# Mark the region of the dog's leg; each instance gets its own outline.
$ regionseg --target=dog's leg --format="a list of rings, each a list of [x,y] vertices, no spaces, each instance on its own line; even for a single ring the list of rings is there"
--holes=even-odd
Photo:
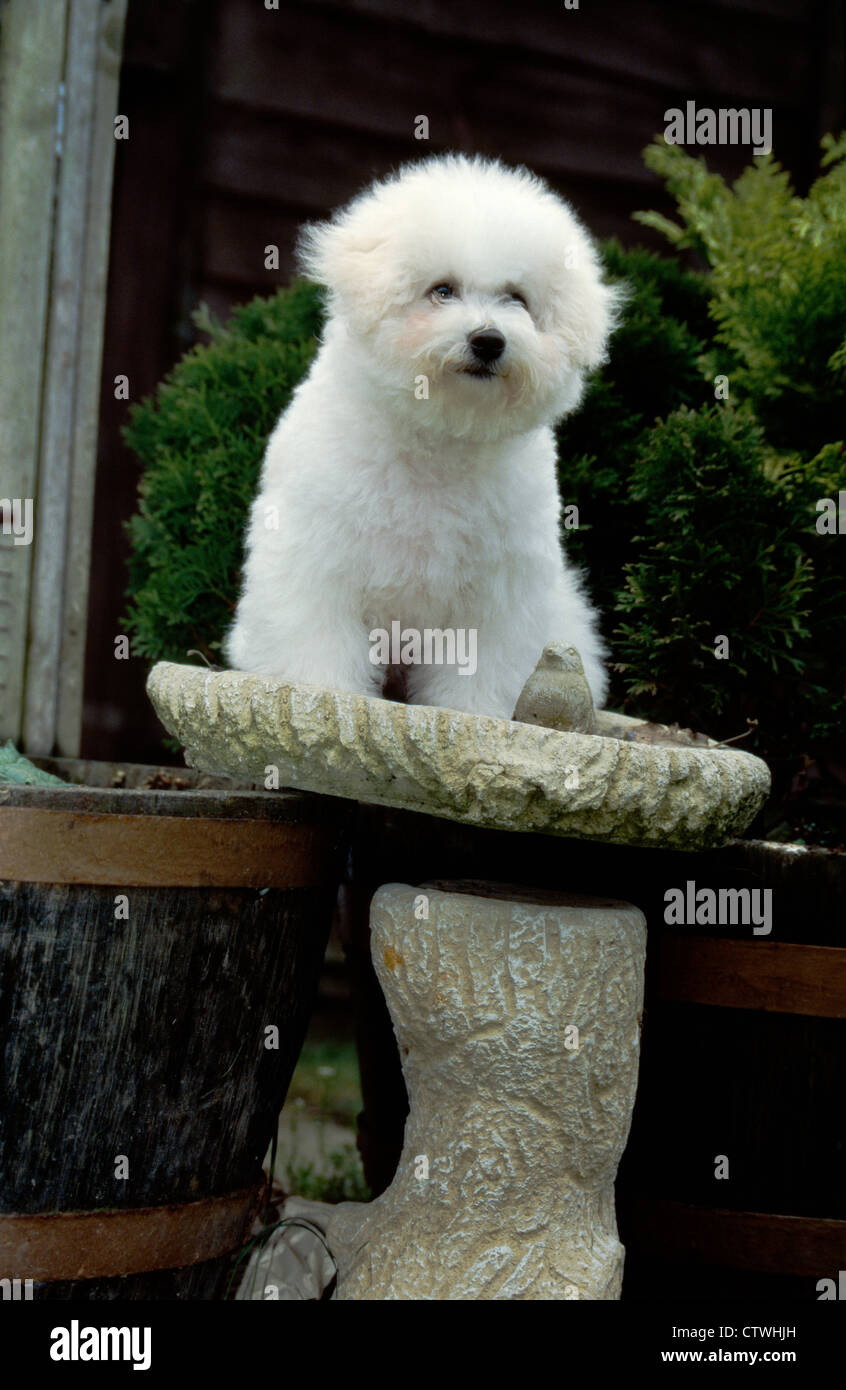
[[[418,666],[409,677],[409,703],[434,705],[472,714],[484,714],[510,720],[518,696],[524,682],[522,668],[516,672],[507,668],[500,662],[489,660],[472,674],[462,674],[459,666]]]
[[[271,675],[290,683],[305,683],[374,697],[380,694],[383,671],[370,662],[367,632],[361,621],[338,602],[338,597],[316,586],[308,597],[301,589],[292,601],[290,593],[275,604],[268,604],[256,590],[246,594],[226,645],[227,659],[234,668],[259,674]]]

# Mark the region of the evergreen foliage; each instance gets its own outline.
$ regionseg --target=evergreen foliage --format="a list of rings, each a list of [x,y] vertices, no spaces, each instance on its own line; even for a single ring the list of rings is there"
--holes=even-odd
[[[650,713],[662,720],[729,734],[737,731],[739,713],[762,722],[770,731],[779,706],[805,671],[802,645],[808,641],[813,567],[799,539],[795,506],[764,470],[764,441],[759,427],[749,415],[720,404],[707,409],[679,408],[643,435],[633,471],[632,492],[645,509],[642,535],[636,539],[637,559],[626,562],[618,608],[623,615],[615,633],[615,654],[623,670],[629,697],[647,697]]]
[[[788,175],[771,155],[756,158],[729,190],[722,178],[708,172],[705,162],[659,139],[644,152],[647,165],[662,177],[676,201],[680,224],[653,212],[635,214],[638,220],[663,232],[677,249],[689,248],[700,255],[710,268],[711,315],[716,326],[716,346],[703,365],[709,377],[720,371],[731,375],[734,391],[753,405],[775,447],[816,453],[824,444],[843,435],[846,392],[846,136],[823,138],[822,173],[803,200],[793,192]]]
[[[189,649],[201,650],[214,663],[220,660],[222,642],[237,600],[247,513],[257,488],[261,460],[269,433],[312,361],[322,320],[321,300],[315,287],[301,281],[267,299],[258,298],[234,311],[225,329],[200,310],[196,325],[210,336],[209,342],[190,349],[149,399],[133,407],[125,437],[144,465],[137,513],[128,523],[132,549],[126,620],[135,654],[154,660],[185,661]]]

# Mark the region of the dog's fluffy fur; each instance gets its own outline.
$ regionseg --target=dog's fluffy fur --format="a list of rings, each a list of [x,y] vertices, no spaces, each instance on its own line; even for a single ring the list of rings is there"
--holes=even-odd
[[[404,671],[409,701],[510,718],[523,686],[549,640],[563,641],[578,648],[597,707],[605,700],[606,680],[595,616],[561,550],[553,423],[579,404],[586,373],[604,361],[619,292],[603,282],[595,246],[570,208],[531,173],[485,160],[448,155],[414,164],[369,189],[329,221],[305,228],[299,251],[304,272],[328,289],[328,319],[320,351],[269,440],[248,534],[243,589],[225,655],[236,668],[368,695],[382,694],[387,672],[371,663],[369,634],[399,621],[404,629],[477,629],[478,670],[467,676],[456,665],[416,665]],[[500,358],[486,365],[474,355],[469,336],[493,328],[506,339]]]

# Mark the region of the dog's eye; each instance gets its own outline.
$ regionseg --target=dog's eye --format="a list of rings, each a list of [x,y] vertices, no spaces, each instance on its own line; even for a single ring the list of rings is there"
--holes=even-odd
[[[517,289],[509,288],[503,292],[507,298],[520,304],[526,309],[528,310],[528,304],[526,299],[522,292]]]
[[[429,297],[435,302],[446,302],[456,297],[457,293],[455,287],[447,282],[442,282],[432,287],[428,293]]]

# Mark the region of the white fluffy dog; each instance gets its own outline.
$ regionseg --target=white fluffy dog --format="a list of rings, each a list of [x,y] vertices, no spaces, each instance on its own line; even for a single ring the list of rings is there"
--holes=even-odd
[[[586,373],[603,362],[620,292],[603,282],[595,246],[570,208],[531,173],[486,160],[450,155],[413,164],[367,190],[329,221],[304,228],[299,254],[306,274],[328,288],[328,322],[319,353],[269,440],[248,533],[243,588],[225,654],[233,667],[372,696],[387,692],[399,666],[408,701],[509,718],[545,644],[556,639],[578,648],[597,708],[604,702],[606,681],[595,615],[561,552],[553,424],[580,403]]]

